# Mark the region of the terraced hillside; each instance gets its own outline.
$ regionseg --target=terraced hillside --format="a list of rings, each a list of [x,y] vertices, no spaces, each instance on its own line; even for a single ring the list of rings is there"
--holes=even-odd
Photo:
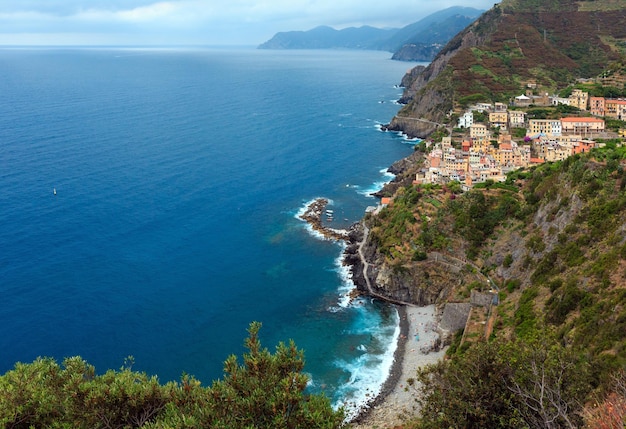
[[[402,100],[406,105],[391,122],[390,128],[403,131],[410,135],[421,137],[427,136],[438,127],[433,123],[445,123],[449,111],[476,101],[506,101],[525,92],[529,84],[538,93],[553,93],[580,78],[591,78],[600,75],[608,65],[623,58],[626,51],[626,0],[600,0],[588,1],[560,0],[543,1],[533,0],[504,0],[484,14],[472,25],[452,39],[427,68],[408,82]],[[434,122],[415,121],[416,117]]]

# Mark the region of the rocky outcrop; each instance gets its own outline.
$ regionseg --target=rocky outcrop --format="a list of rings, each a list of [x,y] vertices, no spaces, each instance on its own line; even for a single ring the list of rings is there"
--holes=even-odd
[[[402,132],[411,138],[426,138],[438,128],[438,124],[431,121],[418,118],[408,117],[401,117],[395,116],[390,123],[385,128],[390,131]]]
[[[409,70],[402,78],[401,82],[401,86],[405,88],[409,87],[412,83],[426,68],[426,67],[422,65],[418,65]]]
[[[305,221],[311,226],[313,230],[317,232],[327,239],[340,241],[347,240],[349,234],[348,231],[335,229],[323,224],[322,218],[325,209],[329,201],[324,198],[319,198],[312,202],[306,209],[304,213],[300,215],[300,218]]]
[[[435,304],[445,301],[452,289],[458,282],[456,274],[450,272],[448,268],[433,261],[427,261],[407,267],[398,268],[390,266],[383,261],[379,259],[379,269],[374,270],[376,275],[375,282],[375,291],[381,295],[390,297],[395,300],[411,303],[420,306]]]
[[[416,151],[411,154],[411,155],[393,163],[388,169],[387,171],[395,175],[394,179],[384,185],[382,189],[372,194],[379,198],[393,196],[397,189],[411,184],[415,176],[415,174],[423,164],[423,153]]]
[[[447,302],[454,291],[458,286],[484,280],[475,270],[468,269],[465,262],[452,256],[435,253],[428,254],[426,260],[398,266],[389,261],[379,253],[376,244],[368,237],[362,247],[360,242],[364,239],[363,229],[363,223],[351,229],[343,263],[351,267],[352,278],[359,292],[366,295],[374,295],[379,298],[385,298],[392,302],[401,302],[422,306]],[[373,294],[369,292],[365,274],[363,259],[367,261],[369,266],[367,273]],[[363,258],[357,251],[361,246]]]

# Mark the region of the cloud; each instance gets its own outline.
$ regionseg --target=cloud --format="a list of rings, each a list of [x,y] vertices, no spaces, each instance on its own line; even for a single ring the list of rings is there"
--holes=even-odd
[[[153,0],[92,0],[88,1],[82,0],[0,0],[0,13],[34,12],[56,16],[66,16],[73,15],[86,9],[116,11],[130,8],[131,9],[149,5],[156,2]]]
[[[11,33],[17,41],[20,34],[30,34],[29,41],[39,34],[54,36],[62,33],[65,41],[74,34],[87,42],[90,35],[98,35],[98,43],[109,34],[112,41],[119,39],[121,34],[136,34],[143,44],[146,40],[168,40],[172,43],[195,43],[202,44],[219,43],[238,44],[242,43],[255,44],[263,42],[279,31],[307,30],[323,24],[339,28],[366,25],[381,27],[400,27],[416,21],[436,11],[463,3],[471,7],[487,9],[493,5],[493,0],[444,0],[437,2],[429,0],[391,0],[384,2],[377,0],[130,0],[0,0],[0,32],[5,34],[0,43],[4,43]],[[126,43],[140,43],[135,38]]]
[[[170,2],[160,2],[143,6],[139,6],[131,9],[107,10],[90,8],[86,10],[82,10],[72,15],[72,19],[79,20],[102,21],[114,22],[116,21],[127,22],[149,22],[163,20],[169,20],[173,16],[180,12],[181,6],[178,4]]]

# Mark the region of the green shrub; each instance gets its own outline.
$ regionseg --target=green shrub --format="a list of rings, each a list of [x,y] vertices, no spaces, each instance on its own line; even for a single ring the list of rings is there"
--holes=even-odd
[[[502,263],[503,267],[508,268],[510,267],[513,261],[513,257],[510,253],[506,255]]]
[[[427,259],[428,257],[427,253],[421,250],[415,250],[413,254],[412,259],[414,261],[423,261]]]
[[[337,429],[343,425],[343,411],[333,411],[328,399],[322,395],[304,394],[309,379],[303,372],[304,363],[303,354],[292,342],[288,345],[280,343],[274,354],[262,347],[258,339],[259,323],[253,323],[249,330],[250,335],[245,342],[248,351],[244,356],[242,366],[233,355],[225,363],[225,379],[216,381],[211,387],[201,387],[200,382],[189,376],[183,376],[181,383],[159,384],[158,379],[124,368],[118,371],[109,370],[104,375],[96,375],[94,367],[77,357],[66,359],[61,366],[51,359],[39,359],[29,364],[17,363],[14,368],[0,377],[0,428],[130,428],[149,427],[153,429],[202,427],[243,429],[252,427],[284,429],[301,428]]]
[[[515,331],[518,336],[525,337],[532,334],[536,328],[537,324],[537,320],[534,308],[534,298],[536,298],[538,294],[538,289],[535,287],[529,287],[523,291],[517,308],[515,312],[515,324],[516,326]]]
[[[506,290],[510,293],[511,293],[520,288],[521,284],[521,280],[517,279],[510,279],[506,281],[505,286]]]

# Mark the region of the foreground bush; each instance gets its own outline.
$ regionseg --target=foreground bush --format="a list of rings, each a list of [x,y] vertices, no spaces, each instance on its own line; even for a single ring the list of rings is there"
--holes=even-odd
[[[102,375],[96,375],[95,368],[79,357],[67,358],[61,366],[54,359],[40,358],[29,364],[17,363],[14,368],[0,377],[0,427],[7,428],[156,428],[274,428],[281,429],[310,428],[331,429],[340,427],[343,421],[343,412],[332,410],[329,400],[325,396],[304,394],[308,379],[302,372],[304,365],[303,352],[297,349],[294,343],[278,345],[274,354],[261,346],[258,336],[260,324],[254,322],[249,329],[249,336],[245,341],[248,352],[244,354],[242,366],[234,355],[225,361],[225,378],[208,387],[202,387],[200,381],[184,375],[180,383],[160,384],[157,378],[133,371],[128,366],[116,371],[111,370]]]

